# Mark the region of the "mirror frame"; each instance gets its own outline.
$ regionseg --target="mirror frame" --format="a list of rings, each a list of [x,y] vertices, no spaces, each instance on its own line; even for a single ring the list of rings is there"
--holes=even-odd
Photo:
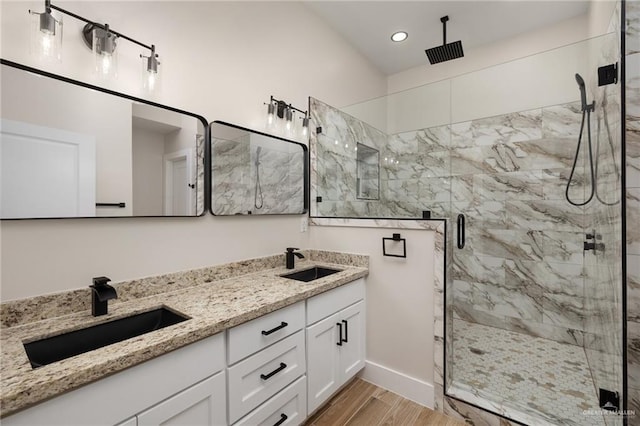
[[[302,143],[286,139],[282,137],[251,129],[219,120],[210,123],[208,131],[209,135],[209,149],[208,166],[209,178],[208,185],[209,191],[208,195],[209,199],[209,211],[213,216],[222,217],[226,216],[230,217],[247,216],[251,217],[272,216],[288,216],[292,215],[296,216],[309,215],[310,180],[309,167],[310,162],[308,146]],[[304,180],[303,185],[303,210],[299,213],[270,213],[250,215],[239,214],[225,215],[214,214],[213,197],[211,192],[213,189],[212,181],[213,177],[212,170],[211,154],[213,150],[213,136],[211,130],[212,124],[220,124],[248,132],[283,141],[289,143],[301,146],[303,150],[303,176]]]
[[[101,87],[59,75],[1,58],[0,59],[0,65],[5,65],[11,67],[37,75],[46,77],[66,83],[78,86],[155,107],[192,117],[200,121],[204,129],[204,172],[203,197],[204,203],[202,212],[196,215],[148,216],[141,215],[137,216],[88,216],[21,218],[0,218],[3,221],[44,220],[75,219],[107,219],[120,218],[124,219],[147,218],[157,217],[158,218],[188,218],[201,217],[211,210],[211,167],[210,163],[211,147],[208,121],[203,116],[176,108]]]

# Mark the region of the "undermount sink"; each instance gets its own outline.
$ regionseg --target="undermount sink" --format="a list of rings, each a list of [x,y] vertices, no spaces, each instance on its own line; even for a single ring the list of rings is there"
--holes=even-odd
[[[135,337],[179,323],[189,319],[189,318],[163,307],[157,309],[89,327],[72,331],[59,335],[23,344],[33,369],[61,360]]]
[[[334,269],[321,267],[314,267],[312,268],[303,270],[287,274],[281,275],[281,277],[287,278],[299,281],[308,282],[331,275],[342,271]]]

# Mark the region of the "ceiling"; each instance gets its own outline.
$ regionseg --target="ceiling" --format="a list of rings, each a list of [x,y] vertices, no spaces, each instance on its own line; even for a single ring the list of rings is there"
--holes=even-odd
[[[448,15],[450,19],[447,25],[447,42],[462,40],[464,52],[468,52],[475,47],[511,37],[587,13],[589,2],[580,0],[561,1],[557,0],[486,1],[478,0],[467,1],[441,0],[404,1],[387,0],[383,1],[310,1],[304,2],[334,29],[344,37],[384,73],[388,75],[429,63],[424,50],[442,44],[442,16]],[[390,40],[391,34],[400,30],[408,32],[409,36],[404,42],[395,43]]]

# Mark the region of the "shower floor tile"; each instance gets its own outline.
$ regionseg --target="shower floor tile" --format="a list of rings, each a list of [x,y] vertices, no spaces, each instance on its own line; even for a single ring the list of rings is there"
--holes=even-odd
[[[527,424],[554,425],[605,426],[604,419],[600,412],[596,393],[583,348],[523,334],[455,319],[453,325],[453,363],[448,364],[446,368],[452,368],[452,383],[447,393],[478,405]]]

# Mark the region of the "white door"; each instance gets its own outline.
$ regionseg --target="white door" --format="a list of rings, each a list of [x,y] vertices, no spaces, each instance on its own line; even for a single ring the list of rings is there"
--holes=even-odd
[[[190,215],[195,214],[194,196],[195,188],[194,182],[191,182],[193,174],[193,149],[184,149],[164,156],[165,165],[164,168],[165,181],[164,192],[164,214],[173,216]]]
[[[340,371],[338,346],[339,340],[338,328],[339,314],[335,314],[307,328],[307,370],[308,390],[307,401],[309,414],[325,403],[328,398],[341,386],[339,375]]]
[[[226,396],[225,375],[223,371],[173,396],[138,415],[138,426],[146,426],[173,425],[177,426],[192,425],[204,425],[217,426],[226,424]]]
[[[356,304],[344,309],[340,313],[340,320],[343,325],[344,343],[339,347],[340,357],[340,369],[341,379],[343,383],[352,377],[365,366],[365,337],[366,333],[365,308],[365,302],[361,301]]]
[[[95,138],[92,136],[10,120],[2,119],[0,123],[0,159],[1,181],[0,218],[75,217],[95,216],[96,167],[95,162]]]

